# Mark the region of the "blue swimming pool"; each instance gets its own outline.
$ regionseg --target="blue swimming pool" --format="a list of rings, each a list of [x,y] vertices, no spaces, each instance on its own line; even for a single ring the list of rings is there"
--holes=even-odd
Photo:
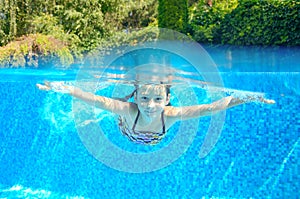
[[[72,98],[66,95],[44,92],[39,90],[35,87],[36,83],[48,79],[67,81],[73,79],[78,71],[74,70],[69,71],[49,69],[45,70],[5,69],[0,70],[0,92],[1,96],[0,109],[0,198],[160,198],[295,198],[299,198],[300,178],[300,71],[300,48],[273,48],[263,49],[259,48],[225,47],[206,47],[209,53],[218,67],[225,87],[235,89],[266,93],[267,97],[275,100],[277,104],[269,105],[252,103],[232,108],[226,111],[225,122],[218,142],[211,152],[204,158],[199,158],[199,152],[210,122],[210,117],[201,118],[197,134],[188,149],[175,161],[163,168],[155,171],[142,173],[133,173],[116,170],[102,163],[89,152],[83,143],[77,131],[72,113]],[[103,129],[110,132],[109,136],[113,143],[124,142],[123,146],[133,144],[124,139],[115,128],[114,116],[106,113],[98,113],[104,114],[101,123]]]

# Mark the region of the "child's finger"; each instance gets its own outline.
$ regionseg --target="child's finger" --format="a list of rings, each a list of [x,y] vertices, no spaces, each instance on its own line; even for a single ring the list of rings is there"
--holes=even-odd
[[[268,104],[275,104],[276,103],[275,100],[273,100],[265,99],[264,102]]]
[[[50,90],[50,87],[46,85],[36,84],[36,85],[38,89],[47,91]]]

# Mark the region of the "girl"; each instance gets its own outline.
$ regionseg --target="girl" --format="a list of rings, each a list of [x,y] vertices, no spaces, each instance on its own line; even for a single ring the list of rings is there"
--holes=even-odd
[[[62,84],[63,83],[51,83],[47,82],[43,85],[37,83],[37,87],[42,90],[57,90],[58,86],[62,92],[68,93],[72,96],[84,101],[101,109],[112,112],[119,115],[119,125],[121,132],[131,140],[131,141],[142,144],[157,144],[165,135],[167,130],[176,122],[180,120],[185,120],[210,115],[229,108],[235,106],[250,102],[257,101],[257,98],[250,97],[246,99],[241,99],[230,96],[223,98],[210,104],[205,104],[189,106],[179,107],[170,106],[170,87],[162,84],[150,84],[138,85],[132,95],[127,96],[127,99],[133,96],[134,98],[134,102],[128,102],[125,100],[110,98],[83,91],[79,88]],[[269,100],[259,96],[258,100],[263,103],[270,104],[274,104],[275,100]]]

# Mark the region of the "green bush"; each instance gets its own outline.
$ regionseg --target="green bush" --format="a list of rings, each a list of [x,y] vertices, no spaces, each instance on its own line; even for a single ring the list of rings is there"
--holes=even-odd
[[[220,26],[213,36],[216,42],[224,44],[247,45],[288,45],[292,46],[296,45],[300,45],[300,2],[296,0],[240,0],[238,7],[224,17]]]
[[[162,28],[166,28],[169,29],[183,33],[187,33],[188,23],[188,1],[186,0],[159,0],[158,11],[158,27]]]
[[[191,13],[192,13],[190,20],[192,28],[191,34],[196,41],[203,43],[231,44],[234,45],[286,45],[291,46],[300,45],[300,4],[299,0],[245,0],[233,1],[215,0],[212,8],[205,4],[205,0],[201,0],[198,4]]]
[[[216,32],[219,28],[226,14],[231,12],[237,5],[238,4],[238,0],[233,0],[229,1],[223,0],[215,0],[213,1],[213,5],[214,6],[210,7],[206,4],[206,0],[200,0],[194,7],[190,8],[190,24],[191,28],[190,33],[195,40],[202,43],[213,43],[215,39],[214,36],[214,32]]]
[[[33,34],[26,36],[24,36],[0,48],[0,67],[4,68],[33,67],[42,67],[50,64],[56,66],[68,66],[74,62],[74,59],[67,45],[63,42],[51,36],[39,34]]]

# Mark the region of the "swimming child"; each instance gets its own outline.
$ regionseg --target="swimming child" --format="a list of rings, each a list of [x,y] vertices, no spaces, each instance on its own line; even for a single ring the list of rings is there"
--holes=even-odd
[[[142,144],[155,144],[162,140],[169,128],[177,121],[186,120],[210,115],[235,106],[251,102],[258,101],[268,104],[274,104],[276,101],[263,98],[264,97],[242,99],[231,96],[225,97],[209,104],[203,104],[181,107],[177,107],[169,105],[170,101],[170,86],[163,84],[152,84],[136,85],[135,91],[124,100],[120,99],[115,99],[107,97],[96,95],[92,93],[84,91],[77,87],[66,85],[62,83],[57,84],[53,83],[45,82],[45,85],[37,84],[37,87],[41,90],[55,90],[55,87],[60,87],[61,91],[58,92],[68,93],[72,96],[84,101],[101,109],[112,112],[119,115],[119,125],[121,132],[131,140],[131,141]],[[134,102],[128,102],[127,99],[131,97],[134,97]]]

